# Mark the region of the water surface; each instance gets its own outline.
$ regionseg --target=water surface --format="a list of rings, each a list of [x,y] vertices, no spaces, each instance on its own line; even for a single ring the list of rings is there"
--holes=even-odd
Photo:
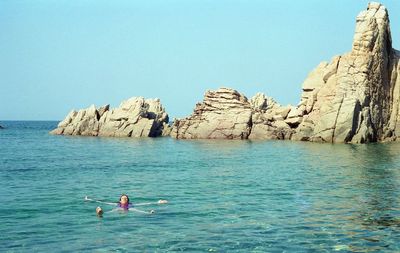
[[[0,131],[0,252],[44,252],[48,251],[83,252],[181,252],[365,252],[400,252],[400,144],[340,145],[276,141],[179,141],[169,138],[143,139],[54,136],[47,134],[58,122],[5,122],[1,124],[7,128]],[[142,210],[156,209],[156,215],[147,215],[130,212],[106,213],[102,219],[94,215],[97,204],[83,201],[85,195],[116,202],[121,193],[127,193],[133,202],[144,202],[168,199],[168,205],[143,206]],[[113,207],[101,206],[108,211]]]

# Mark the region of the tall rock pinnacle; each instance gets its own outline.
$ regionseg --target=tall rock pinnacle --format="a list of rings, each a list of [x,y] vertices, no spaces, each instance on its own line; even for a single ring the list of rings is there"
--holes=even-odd
[[[392,49],[390,27],[389,22],[389,18],[387,10],[384,6],[379,3],[371,2],[368,6],[367,10],[363,11],[357,16],[356,21],[356,28],[354,36],[353,43],[352,54],[362,54],[370,52],[380,52],[389,51]]]
[[[393,107],[398,107],[398,95],[395,91],[398,69],[398,57],[392,48],[389,17],[386,7],[378,3],[369,3],[367,10],[363,11],[357,16],[355,33],[351,52],[341,56],[334,57],[331,63],[321,63],[305,81],[303,85],[303,93],[300,105],[313,105],[304,111],[303,120],[292,139],[329,142],[347,142],[360,143],[378,141],[394,137],[397,121],[397,112],[392,116]]]
[[[277,106],[269,108],[257,107],[252,109],[251,118],[245,125],[244,129],[249,129],[248,134],[239,136],[242,138],[285,139],[324,142],[343,142],[362,143],[378,141],[394,140],[400,137],[400,84],[399,53],[392,48],[389,16],[386,8],[379,3],[371,2],[366,10],[361,12],[356,19],[356,26],[351,53],[333,57],[330,63],[322,62],[309,75],[302,85],[303,90],[300,102],[296,107],[289,106],[285,107]],[[211,124],[212,120],[207,111],[195,111],[194,115],[175,123],[173,131],[175,138],[211,138],[206,135],[199,135],[198,133],[209,132],[214,133],[226,128],[216,124]],[[235,118],[230,116],[224,111],[218,111],[217,116],[224,120],[229,119],[231,126],[236,126]],[[218,107],[219,101],[214,101],[213,107]],[[212,138],[227,138],[224,134]],[[236,110],[237,115],[250,115],[241,113]],[[203,103],[207,105],[207,95]]]

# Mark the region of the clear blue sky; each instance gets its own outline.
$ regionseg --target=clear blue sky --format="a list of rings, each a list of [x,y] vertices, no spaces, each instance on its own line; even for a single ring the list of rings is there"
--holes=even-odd
[[[159,97],[171,117],[183,117],[191,114],[196,103],[201,101],[205,91],[223,86],[233,87],[251,98],[256,92],[263,92],[284,104],[298,104],[302,82],[310,71],[322,61],[328,61],[334,56],[350,50],[355,26],[355,17],[362,10],[366,9],[368,1],[360,0],[338,0],[332,1],[310,0],[299,1],[287,0],[218,0],[146,0],[140,1],[64,0],[0,0],[0,120],[62,120],[71,109],[85,108],[93,104],[100,106],[107,103],[117,107],[121,101],[133,96]],[[400,0],[382,1],[389,11],[394,48],[400,48]]]

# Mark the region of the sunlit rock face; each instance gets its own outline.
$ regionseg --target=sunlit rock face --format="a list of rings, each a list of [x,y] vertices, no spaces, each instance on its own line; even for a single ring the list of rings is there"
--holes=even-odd
[[[272,99],[261,93],[256,94],[250,101],[244,95],[233,89],[227,88],[221,88],[214,91],[207,91],[202,102],[197,104],[192,115],[184,119],[174,121],[172,129],[171,136],[178,139],[281,139],[290,138],[292,131],[291,127],[285,121],[288,117],[290,108],[286,107],[282,107]]]
[[[399,68],[398,64],[399,54],[392,47],[388,13],[385,7],[378,3],[370,3],[367,10],[361,12],[356,18],[356,29],[353,41],[352,51],[341,56],[335,56],[330,63],[323,62],[313,70],[303,84],[303,91],[300,102],[297,108],[302,113],[302,120],[292,137],[293,140],[304,140],[326,142],[344,142],[361,143],[378,141],[393,140],[399,133],[398,117],[399,113]]]
[[[322,62],[309,74],[302,86],[301,100],[297,106],[282,106],[266,95],[259,93],[249,100],[246,96],[233,89],[223,88],[205,93],[203,101],[196,105],[193,114],[188,117],[174,121],[172,128],[168,126],[168,116],[158,99],[132,98],[124,102],[117,108],[110,110],[108,105],[97,109],[93,106],[83,110],[71,112],[51,133],[56,134],[104,136],[124,136],[135,137],[169,135],[178,139],[286,139],[319,142],[344,143],[363,143],[396,140],[400,134],[400,52],[393,49],[392,45],[389,18],[386,8],[382,4],[371,2],[366,10],[361,12],[356,19],[356,26],[351,52],[338,56],[334,56],[330,62]]]
[[[245,96],[234,90],[225,87],[215,91],[209,91],[205,94],[203,102],[197,104],[193,114],[187,118],[175,121],[171,134],[174,138],[183,139],[203,138],[212,139],[287,139],[320,142],[339,142],[361,143],[396,140],[400,133],[400,79],[399,75],[400,71],[399,61],[400,53],[392,48],[391,36],[388,13],[385,7],[378,3],[369,3],[367,10],[363,11],[357,16],[352,51],[340,56],[336,56],[329,62],[322,62],[312,71],[302,85],[302,94],[298,106],[281,106],[272,99],[262,94],[258,94],[249,101]]]
[[[59,123],[57,128],[51,132],[51,134],[97,136],[133,137],[155,137],[163,135],[169,131],[168,120],[168,115],[161,104],[159,99],[145,99],[142,97],[134,97],[122,102],[120,106],[111,110],[108,105],[98,108],[93,105],[88,108],[77,111],[74,110],[69,113],[64,120]]]
[[[221,88],[215,91],[208,91],[205,93],[203,102],[197,104],[192,115],[184,119],[174,121],[172,129],[171,136],[180,139],[247,139],[250,133],[251,127],[251,121],[252,111],[251,106],[247,98],[235,90],[227,88]]]

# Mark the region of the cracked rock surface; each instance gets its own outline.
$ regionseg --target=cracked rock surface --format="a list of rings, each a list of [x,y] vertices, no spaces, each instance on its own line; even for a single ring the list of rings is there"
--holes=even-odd
[[[175,120],[171,129],[168,125],[168,117],[159,101],[140,98],[132,98],[122,103],[120,107],[110,110],[108,105],[97,109],[93,106],[83,110],[71,112],[52,133],[56,134],[106,136],[129,136],[133,137],[169,135],[178,139],[284,139],[319,142],[344,143],[362,143],[397,140],[400,135],[400,52],[392,48],[390,25],[387,9],[379,3],[371,2],[366,10],[361,12],[356,19],[356,27],[351,52],[335,57],[329,62],[322,62],[312,71],[303,83],[300,101],[297,106],[281,106],[271,98],[259,93],[249,100],[242,94],[230,88],[223,88],[213,91],[207,91],[202,102],[197,104],[192,115],[186,118]]]
[[[180,139],[247,139],[250,134],[252,120],[251,122],[252,111],[250,103],[246,97],[233,89],[225,88],[221,88],[215,91],[208,91],[205,93],[203,102],[197,104],[192,115],[184,119],[179,120],[175,120],[172,127],[171,136]]]
[[[161,104],[159,99],[145,99],[142,97],[134,97],[122,102],[118,108],[110,109],[108,105],[98,108],[93,105],[86,109],[82,109],[78,111],[73,110],[68,114],[64,120],[59,123],[57,128],[50,132],[51,134],[66,135],[104,136],[127,137],[155,137],[169,134],[168,116]]]
[[[399,132],[398,115],[400,81],[398,77],[399,69],[398,63],[399,59],[399,54],[392,46],[388,12],[384,6],[378,3],[369,3],[367,10],[363,11],[357,16],[355,33],[351,52],[340,56],[335,56],[330,63],[323,62],[310,74],[303,84],[303,91],[300,102],[297,108],[303,112],[302,119],[291,139],[298,140],[318,141],[325,142],[342,142],[361,143],[390,140],[394,140]]]
[[[291,108],[282,107],[271,98],[267,97],[261,93],[256,94],[250,101],[242,94],[235,90],[228,88],[221,88],[215,91],[206,91],[203,102],[197,104],[192,115],[184,119],[175,120],[172,127],[171,136],[178,139],[284,139],[290,137],[292,130],[289,125],[285,121]]]
[[[285,139],[320,142],[351,143],[361,143],[396,140],[400,134],[400,66],[399,62],[400,53],[392,48],[390,27],[387,9],[379,3],[371,2],[366,10],[357,15],[355,32],[351,52],[333,58],[330,63],[322,62],[312,71],[302,85],[302,94],[298,106],[281,106],[271,99],[262,94],[258,94],[249,101],[245,96],[232,89],[224,88],[206,93],[203,102],[198,104],[193,114],[185,119],[175,121],[172,131],[172,136],[179,139],[205,138],[210,139],[218,138],[237,139]]]

